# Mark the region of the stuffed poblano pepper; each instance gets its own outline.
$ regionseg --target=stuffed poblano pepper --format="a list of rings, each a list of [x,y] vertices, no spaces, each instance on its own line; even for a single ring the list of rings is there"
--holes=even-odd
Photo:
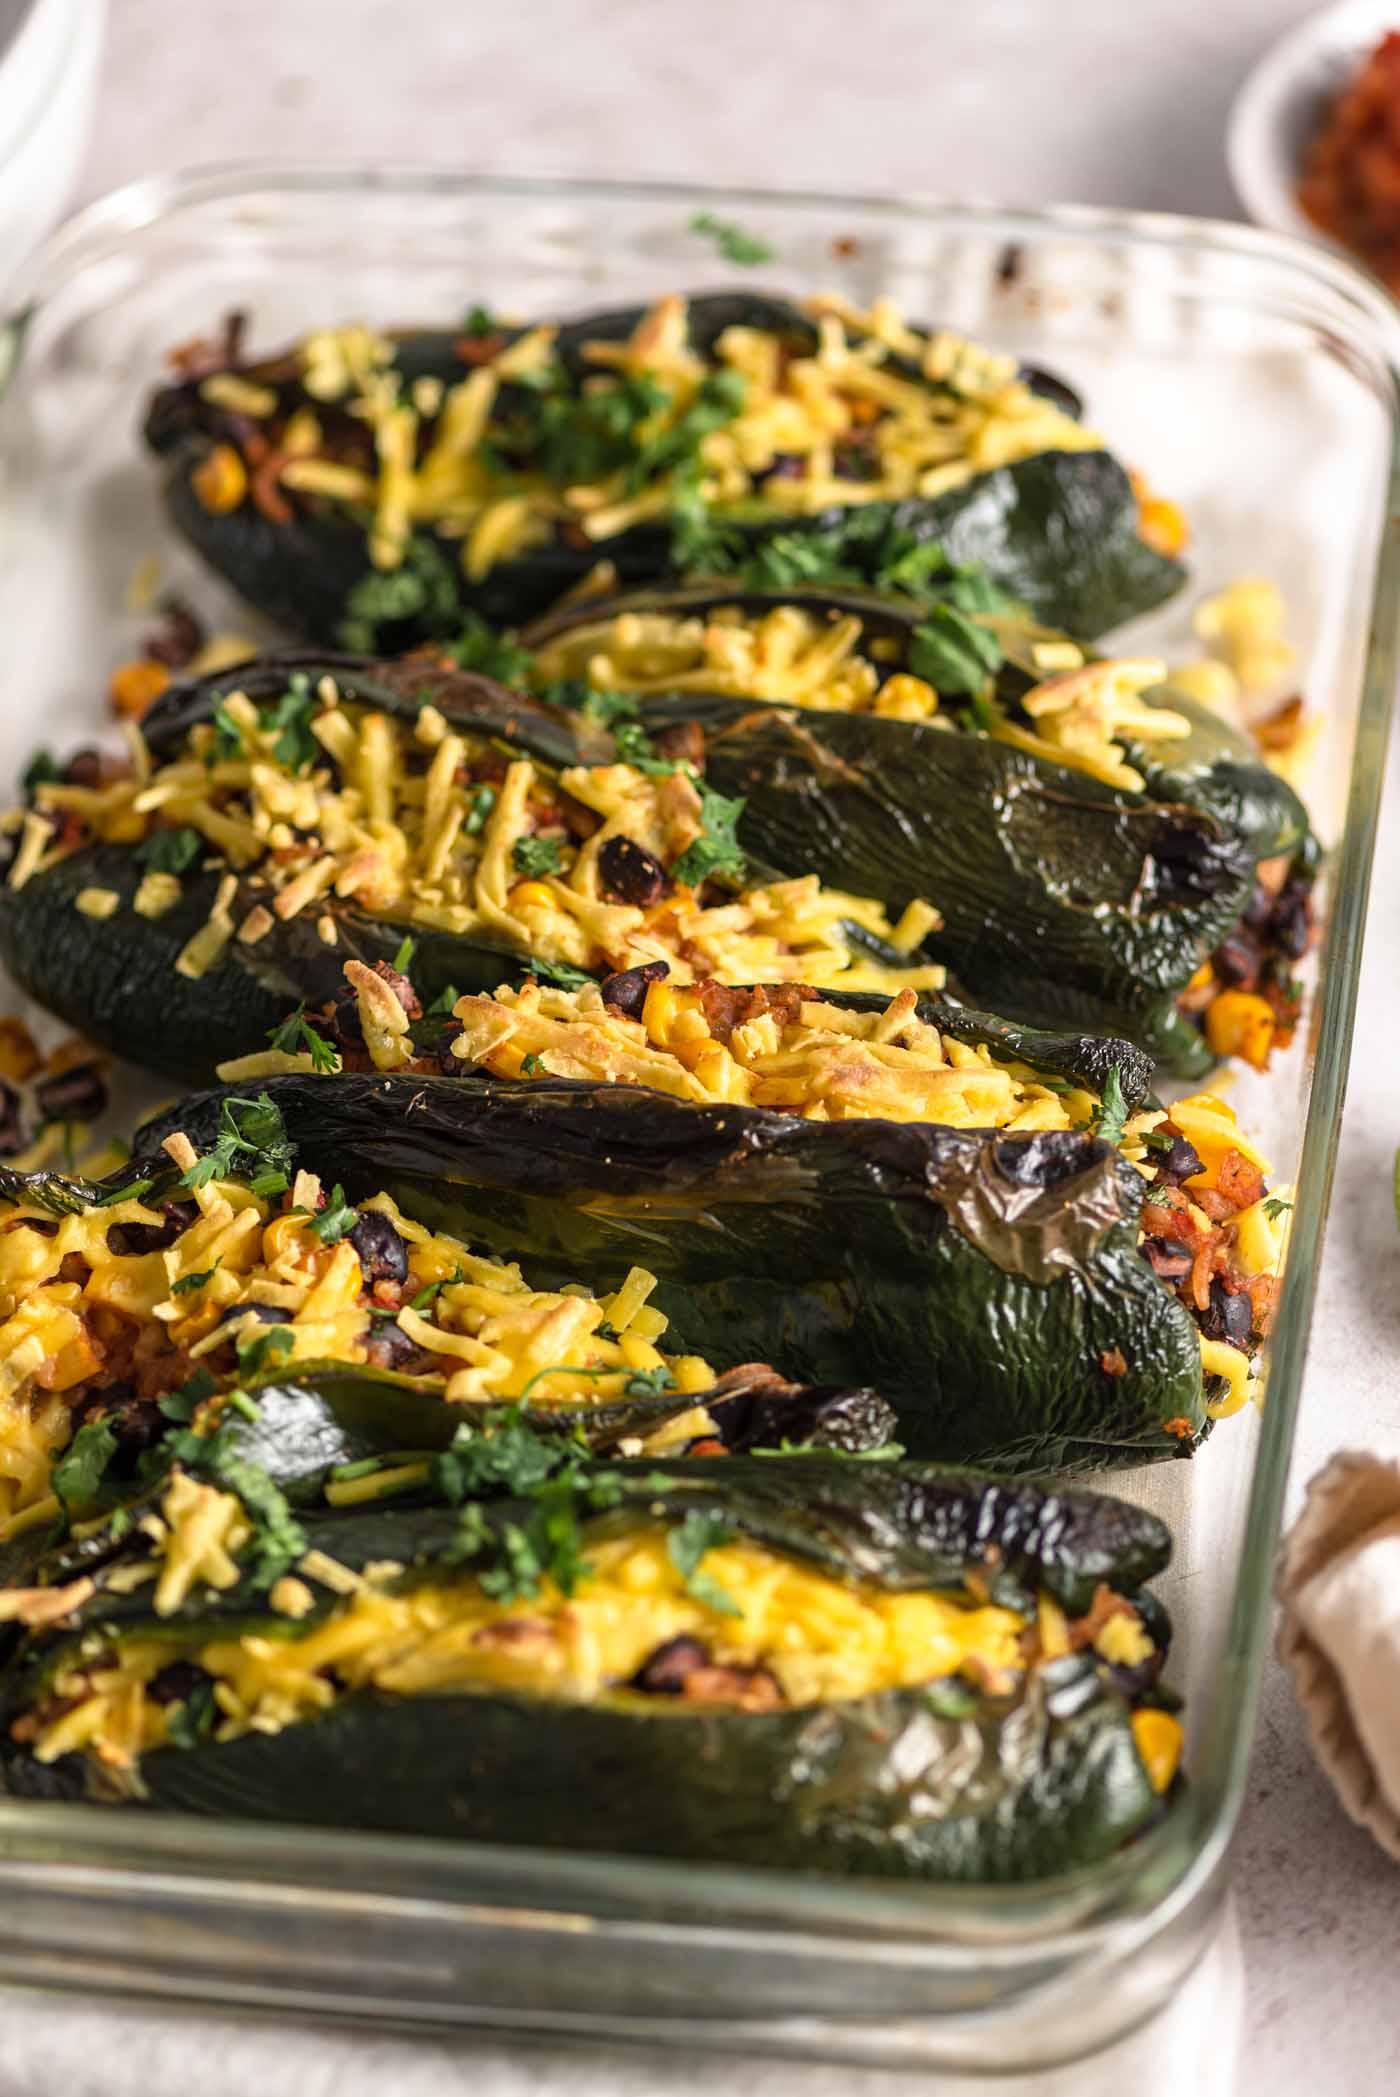
[[[279,356],[248,359],[237,335],[177,352],[176,382],[154,395],[145,427],[176,527],[247,599],[300,637],[379,653],[456,635],[469,614],[512,625],[554,603],[601,561],[629,582],[730,566],[775,537],[798,542],[808,575],[834,570],[880,583],[932,543],[959,560],[978,559],[1035,614],[1089,637],[1157,605],[1180,586],[1181,520],[1168,503],[1140,499],[1128,475],[1080,419],[1078,399],[1058,381],[947,332],[910,328],[886,300],[866,314],[831,296],[795,303],[749,291],[659,301],[557,325],[503,326],[481,313],[461,328],[383,335],[358,326],[318,329]]]
[[[1135,1461],[1190,1452],[1213,1416],[1243,1405],[1274,1294],[1286,1206],[1265,1192],[1264,1162],[1223,1102],[1204,1096],[1165,1110],[1143,1106],[1144,1063],[1074,1068],[1065,1042],[1057,1070],[1032,1066],[1000,1040],[961,1039],[922,1013],[917,999],[846,1000],[793,986],[672,985],[655,965],[576,992],[536,984],[460,1000],[452,1017],[411,1031],[402,1009],[391,1056],[375,1035],[382,976],[355,1016],[342,1004],[308,1027],[336,1029],[340,1072],[319,1076],[309,1049],[265,1083],[308,1167],[389,1190],[405,1212],[535,1263],[537,1272],[590,1280],[634,1260],[655,1275],[672,1336],[722,1365],[762,1357],[813,1383],[873,1383],[898,1409],[900,1440],[917,1455],[1016,1466]],[[201,1148],[215,1139],[226,1094],[197,1096],[141,1134],[137,1167],[177,1122]],[[239,1083],[255,1081],[270,1059],[232,1066]]]
[[[514,1403],[527,1420],[607,1450],[723,1452],[758,1442],[873,1447],[887,1439],[893,1415],[869,1390],[798,1389],[755,1363],[719,1375],[701,1355],[667,1350],[665,1317],[650,1304],[656,1277],[626,1262],[600,1292],[537,1286],[520,1268],[411,1221],[382,1193],[352,1207],[339,1186],[298,1168],[277,1114],[262,1100],[234,1102],[202,1158],[179,1133],[141,1169],[97,1185],[48,1173],[0,1175],[0,1546],[94,1511],[180,1458],[198,1467],[207,1444],[259,1464],[295,1499],[318,1496],[327,1481],[389,1449],[408,1467],[494,1408]]]
[[[379,665],[349,658],[292,655],[266,658],[170,691],[148,715],[136,758],[37,782],[0,895],[0,954],[19,985],[94,1041],[178,1078],[208,1080],[221,1057],[258,1047],[301,999],[316,1002],[340,988],[344,963],[390,963],[408,940],[425,1002],[545,967],[574,983],[664,956],[676,973],[748,981],[785,977],[857,990],[938,989],[945,971],[920,951],[938,913],[920,897],[892,921],[879,903],[822,887],[798,851],[789,867],[768,870],[748,857],[735,831],[742,804],[710,791],[692,763],[619,746],[591,724],[426,659]]]
[[[383,1504],[298,1519],[260,1492],[178,1471],[123,1537],[101,1532],[45,1562],[32,1586],[5,1594],[6,1615],[29,1628],[0,1693],[0,1769],[13,1792],[122,1800],[210,1813],[750,1865],[976,1882],[1037,1879],[1106,1857],[1156,1817],[1175,1778],[1182,1730],[1158,1681],[1168,1635],[1164,1613],[1142,1584],[1166,1564],[1170,1538],[1154,1516],[1111,1499],[926,1467],[797,1456],[737,1457],[722,1465],[597,1464],[512,1437],[509,1460],[436,1468],[437,1504]]]
[[[527,629],[532,681],[596,720],[626,721],[666,745],[688,728],[712,789],[745,799],[744,834],[755,852],[784,865],[798,846],[820,878],[879,896],[891,909],[916,892],[934,897],[941,915],[928,946],[975,997],[1041,1024],[1087,1024],[1129,1035],[1183,1075],[1236,1052],[1258,1065],[1292,1036],[1302,996],[1293,970],[1309,944],[1316,849],[1299,798],[1236,730],[1171,685],[1165,664],[1147,659],[1093,659],[1074,643],[1013,613],[980,574],[944,568],[933,605],[820,586],[663,589],[565,610]]]

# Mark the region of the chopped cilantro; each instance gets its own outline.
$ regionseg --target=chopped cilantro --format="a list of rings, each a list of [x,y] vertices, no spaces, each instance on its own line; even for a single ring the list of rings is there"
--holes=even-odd
[[[279,763],[296,774],[308,769],[322,756],[321,747],[310,728],[318,707],[307,672],[295,672],[289,677],[288,690],[279,699],[259,709],[259,722],[264,733],[276,736],[272,751]]]
[[[188,870],[206,848],[205,840],[197,830],[187,825],[176,828],[159,828],[151,832],[138,847],[137,858],[149,869],[178,876]]]
[[[273,1370],[290,1358],[295,1342],[291,1332],[286,1325],[276,1325],[238,1334],[235,1343],[240,1373],[243,1377],[253,1377]]]
[[[212,1733],[218,1717],[212,1682],[203,1682],[196,1685],[188,1696],[168,1709],[166,1720],[166,1732],[169,1742],[177,1748],[189,1750],[196,1747]]]
[[[721,219],[711,212],[701,211],[693,216],[689,223],[689,230],[693,233],[712,239],[723,258],[741,267],[757,266],[775,260],[775,251],[766,243],[750,235],[734,222]]]
[[[736,884],[743,882],[747,869],[746,859],[735,832],[746,803],[742,797],[728,798],[702,784],[700,788],[702,833],[688,848],[671,870],[676,881],[696,886],[711,875]]]
[[[408,539],[400,565],[395,569],[370,571],[353,586],[346,601],[347,616],[338,629],[342,646],[360,653],[374,653],[383,627],[409,621],[438,632],[460,615],[458,580],[452,564],[432,541],[414,535]]]
[[[511,857],[516,871],[525,876],[535,876],[559,873],[562,867],[561,849],[558,840],[534,834],[516,839]]]
[[[464,334],[478,339],[496,332],[496,323],[488,308],[476,302],[469,310],[463,325]]]
[[[217,1392],[218,1384],[210,1372],[201,1367],[196,1369],[184,1385],[158,1399],[159,1412],[169,1421],[186,1425],[202,1403]]]
[[[213,738],[210,744],[208,762],[236,761],[244,752],[243,732],[237,721],[228,711],[224,701],[220,700],[215,705],[212,715]]]
[[[469,809],[463,823],[463,833],[469,836],[478,835],[484,828],[496,803],[497,791],[492,785],[485,784],[477,786]]]
[[[99,1418],[80,1427],[64,1454],[52,1467],[50,1482],[53,1491],[69,1514],[91,1507],[97,1500],[103,1475],[116,1448],[118,1437],[116,1425],[110,1418]]]
[[[1102,1091],[1101,1103],[1095,1113],[1092,1125],[1093,1133],[1110,1144],[1117,1145],[1122,1142],[1129,1111],[1117,1067],[1112,1067],[1109,1072]]]
[[[537,1053],[529,1052],[524,1055],[521,1064],[521,1075],[527,1078],[534,1078],[544,1074],[545,1068],[542,1059]]]
[[[1277,1221],[1282,1215],[1291,1211],[1294,1206],[1293,1201],[1275,1195],[1267,1197],[1263,1202],[1263,1213],[1269,1221]]]
[[[310,1229],[324,1245],[332,1245],[347,1236],[356,1226],[359,1220],[357,1210],[346,1201],[343,1186],[336,1184],[327,1205],[311,1222]]]
[[[723,1615],[742,1617],[742,1609],[721,1586],[701,1570],[701,1561],[710,1550],[728,1540],[729,1532],[723,1517],[714,1511],[691,1509],[679,1524],[668,1532],[666,1544],[667,1556],[681,1575],[688,1592],[703,1605]]]
[[[21,785],[26,798],[33,798],[39,786],[58,782],[61,776],[59,767],[49,751],[42,748],[34,753],[22,776]]]
[[[505,1412],[490,1414],[480,1428],[467,1421],[457,1427],[451,1444],[435,1458],[432,1468],[433,1482],[449,1501],[459,1504],[477,1493],[500,1492],[523,1497],[552,1476],[568,1458],[567,1449],[557,1441],[537,1434],[522,1422],[520,1403]]]
[[[295,1158],[280,1112],[266,1091],[254,1099],[235,1097],[221,1103],[219,1134],[213,1147],[182,1175],[181,1185],[194,1191],[215,1179],[229,1177],[245,1154],[249,1162],[245,1170],[256,1175],[248,1181],[251,1190],[264,1196],[285,1190]]]
[[[307,1550],[307,1536],[286,1498],[264,1469],[239,1458],[224,1458],[215,1464],[219,1483],[238,1495],[253,1526],[252,1551],[248,1569],[257,1586],[269,1586]]]
[[[210,1269],[184,1276],[172,1285],[171,1292],[172,1297],[188,1294],[200,1289],[211,1280],[221,1263],[217,1258]]]
[[[747,391],[746,382],[740,373],[726,369],[709,373],[701,382],[688,408],[669,425],[640,443],[628,477],[629,487],[635,492],[649,480],[698,463],[699,448],[704,438],[734,419],[743,406]]]
[[[658,1395],[674,1387],[675,1379],[672,1370],[664,1363],[649,1370],[633,1370],[623,1386],[626,1396],[633,1397]]]
[[[1004,661],[1004,652],[995,635],[951,604],[939,603],[931,607],[927,619],[916,628],[910,643],[908,660],[911,672],[933,684],[941,694],[977,694]]]
[[[324,1073],[338,1073],[342,1066],[341,1056],[330,1041],[307,1021],[304,1001],[281,1023],[268,1033],[270,1047],[292,1056],[304,1050],[309,1055],[313,1072]]]
[[[551,962],[540,958],[531,958],[530,972],[541,983],[566,990],[574,990],[584,987],[596,979],[587,972],[568,964]]]
[[[498,634],[479,614],[468,612],[456,637],[445,644],[445,651],[461,669],[471,671],[509,686],[522,684],[528,677],[532,662],[530,653],[519,646],[509,634]]]

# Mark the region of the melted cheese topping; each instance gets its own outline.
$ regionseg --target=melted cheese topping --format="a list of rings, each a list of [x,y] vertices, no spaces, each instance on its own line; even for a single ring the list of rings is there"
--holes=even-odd
[[[35,1752],[45,1762],[75,1748],[96,1750],[121,1763],[167,1741],[169,1709],[142,1694],[151,1678],[178,1656],[193,1659],[213,1676],[219,1717],[215,1738],[232,1739],[249,1730],[275,1732],[330,1707],[339,1693],[330,1669],[346,1689],[372,1688],[403,1697],[503,1690],[558,1702],[593,1702],[625,1687],[654,1652],[674,1637],[697,1637],[717,1667],[763,1668],[776,1679],[784,1701],[793,1707],[862,1697],[879,1691],[927,1683],[966,1670],[992,1685],[1009,1687],[1026,1665],[1021,1641],[1030,1626],[1019,1612],[937,1592],[893,1593],[849,1583],[746,1539],[717,1545],[704,1554],[703,1571],[729,1601],[733,1614],[693,1594],[666,1550],[666,1531],[652,1526],[591,1545],[572,1596],[546,1578],[536,1595],[507,1604],[485,1594],[473,1579],[398,1593],[362,1579],[343,1603],[312,1629],[294,1637],[217,1638],[197,1646],[135,1640],[121,1648],[117,1665],[85,1678],[60,1676],[52,1686],[60,1698],[66,1679],[95,1691],[42,1731]],[[649,1709],[696,1708],[694,1700],[649,1699]]]
[[[239,692],[222,702],[223,741],[208,724],[193,730],[186,753],[150,774],[91,789],[53,784],[38,789],[43,806],[70,817],[63,852],[91,838],[130,844],[166,829],[195,831],[208,847],[204,865],[229,865],[248,887],[234,923],[235,873],[224,876],[209,922],[191,939],[176,965],[187,975],[206,973],[234,937],[253,945],[280,922],[306,915],[321,927],[327,903],[338,900],[395,924],[467,936],[590,972],[605,973],[663,957],[681,979],[708,974],[730,981],[786,978],[872,990],[941,988],[944,970],[911,957],[940,919],[928,902],[913,900],[895,923],[877,901],[822,887],[815,875],[757,885],[723,900],[706,901],[711,889],[671,878],[658,900],[644,906],[620,900],[605,881],[601,855],[612,839],[627,838],[669,871],[704,834],[701,796],[686,769],[646,774],[626,764],[568,768],[558,775],[524,757],[505,763],[487,738],[454,734],[437,710],[425,706],[414,725],[343,702],[328,676],[307,708],[308,733],[335,765],[293,770],[278,748],[286,729]],[[908,966],[865,959],[850,938],[853,925],[910,958]],[[242,749],[228,756],[226,735],[236,733]],[[55,861],[41,853],[23,876]]]
[[[463,1026],[452,1053],[501,1077],[519,1077],[529,1056],[529,1074],[641,1085],[702,1103],[738,1102],[813,1119],[879,1118],[966,1128],[1063,1129],[1087,1126],[1097,1102],[1093,1094],[1065,1083],[1049,1083],[1022,1065],[996,1060],[987,1044],[965,1045],[919,1019],[914,991],[901,992],[883,1012],[849,1012],[815,997],[778,1011],[758,992],[753,1015],[717,1035],[706,1015],[704,992],[660,982],[649,985],[640,1021],[608,1008],[596,986],[567,993],[531,982],[518,991],[503,986],[492,996],[464,997],[454,1009]]]
[[[155,1396],[187,1382],[191,1370],[240,1338],[276,1330],[287,1335],[279,1362],[364,1363],[375,1332],[395,1323],[421,1353],[423,1375],[449,1403],[497,1402],[526,1397],[537,1407],[616,1400],[631,1375],[666,1367],[679,1394],[709,1388],[716,1376],[704,1359],[660,1352],[667,1319],[648,1303],[657,1279],[635,1267],[612,1294],[596,1297],[577,1286],[558,1292],[532,1290],[517,1265],[477,1256],[460,1242],[412,1222],[382,1193],[360,1207],[384,1215],[407,1245],[408,1278],[401,1288],[367,1284],[358,1254],[347,1238],[325,1246],[312,1230],[313,1217],[275,1210],[235,1181],[216,1181],[198,1191],[199,1216],[165,1249],[131,1255],[111,1249],[113,1226],[161,1226],[163,1216],[136,1200],[84,1211],[56,1224],[39,1210],[10,1207],[0,1219],[0,1517],[0,1535],[15,1534],[14,1518],[37,1509],[57,1513],[48,1491],[53,1460],[71,1437],[73,1411],[83,1396],[120,1382]],[[657,1452],[713,1428],[703,1408],[691,1408],[647,1445]],[[321,1190],[313,1175],[302,1173],[287,1200],[313,1210]],[[279,1310],[289,1322],[274,1326],[257,1320],[257,1307]]]
[[[582,677],[595,689],[632,693],[709,692],[808,708],[961,726],[963,709],[940,713],[940,695],[927,680],[888,666],[893,644],[878,635],[866,641],[863,620],[851,613],[826,618],[789,603],[758,614],[726,605],[700,616],[627,610],[559,635],[536,652],[533,675],[542,683]],[[1125,758],[1124,742],[1176,742],[1191,733],[1187,717],[1139,696],[1165,679],[1167,666],[1156,661],[1127,659],[1086,663],[1075,643],[1044,638],[1032,644],[1031,659],[1037,669],[1056,670],[1015,701],[992,710],[985,733],[1048,761],[1075,769],[1126,790],[1142,790],[1144,778]]]
[[[370,555],[381,570],[401,564],[414,526],[431,525],[462,542],[462,567],[473,582],[569,525],[599,543],[672,507],[679,451],[699,468],[698,494],[720,517],[754,502],[793,516],[878,500],[936,496],[986,471],[1044,451],[1096,449],[1103,440],[1019,380],[1015,364],[945,330],[929,337],[910,328],[887,299],[865,313],[830,295],[806,303],[817,337],[809,353],[794,355],[777,335],[737,324],[723,331],[708,359],[690,346],[687,301],[669,295],[644,314],[628,341],[584,344],[586,375],[574,399],[589,406],[642,381],[649,389],[637,457],[591,479],[551,480],[529,443],[507,462],[492,438],[530,419],[515,398],[504,424],[495,419],[501,385],[523,377],[549,392],[556,330],[541,326],[493,354],[485,342],[472,343],[469,372],[454,385],[406,383],[395,367],[393,344],[360,328],[318,332],[299,347],[303,390],[319,403],[332,403],[373,433],[374,463],[346,464],[322,438],[319,424],[298,429],[297,453],[279,469],[284,488],[373,512]],[[717,373],[732,390],[697,444],[686,439],[684,421]],[[276,396],[262,402],[264,420],[276,407]]]

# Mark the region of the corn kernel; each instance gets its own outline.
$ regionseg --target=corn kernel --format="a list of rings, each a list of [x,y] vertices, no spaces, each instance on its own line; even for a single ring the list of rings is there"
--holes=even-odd
[[[1210,1048],[1217,1057],[1242,1056],[1253,1068],[1263,1071],[1267,1066],[1276,1026],[1275,1015],[1266,1000],[1252,993],[1235,990],[1221,991],[1208,1007],[1205,1017],[1205,1032]]]
[[[1134,1711],[1131,1722],[1134,1741],[1154,1791],[1161,1794],[1168,1790],[1179,1764],[1184,1736],[1180,1722],[1169,1713],[1151,1708]]]
[[[237,509],[245,499],[248,484],[246,467],[240,453],[232,445],[220,444],[215,447],[191,474],[191,485],[202,507],[211,514],[222,515]]]

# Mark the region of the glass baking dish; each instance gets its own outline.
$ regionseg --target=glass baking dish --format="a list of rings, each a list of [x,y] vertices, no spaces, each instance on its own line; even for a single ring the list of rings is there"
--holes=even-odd
[[[1215,1919],[1248,1761],[1258,1680],[1269,1629],[1271,1568],[1305,1353],[1350,1042],[1400,613],[1400,535],[1395,520],[1397,318],[1357,275],[1322,253],[1238,227],[1086,211],[1019,213],[924,203],[293,166],[203,170],[128,187],[80,215],[27,267],[0,343],[0,626],[5,636],[0,771],[12,779],[35,741],[67,746],[100,732],[104,678],[137,631],[127,586],[146,555],[220,625],[257,627],[170,539],[137,441],[142,402],[167,349],[244,307],[255,347],[329,320],[440,321],[475,304],[547,315],[735,277],[688,225],[702,207],[764,238],[778,258],[749,280],[875,294],[1062,372],[1088,396],[1093,422],[1193,520],[1193,593],[1132,633],[1132,647],[1188,653],[1191,599],[1244,571],[1272,575],[1288,598],[1303,687],[1327,716],[1312,799],[1334,858],[1308,1038],[1268,1081],[1240,1080],[1233,1099],[1265,1131],[1279,1180],[1297,1178],[1296,1224],[1262,1406],[1223,1424],[1198,1460],[1113,1478],[1172,1521],[1179,1545],[1168,1593],[1180,1628],[1172,1675],[1188,1696],[1190,1787],[1157,1829],[1110,1863],[1025,1889],[945,1889],[672,1865],[0,1802],[0,1980],[435,2025],[470,2024],[897,2063],[985,2068],[1046,2066],[1105,2043],[1159,2006],[1199,1954]]]

